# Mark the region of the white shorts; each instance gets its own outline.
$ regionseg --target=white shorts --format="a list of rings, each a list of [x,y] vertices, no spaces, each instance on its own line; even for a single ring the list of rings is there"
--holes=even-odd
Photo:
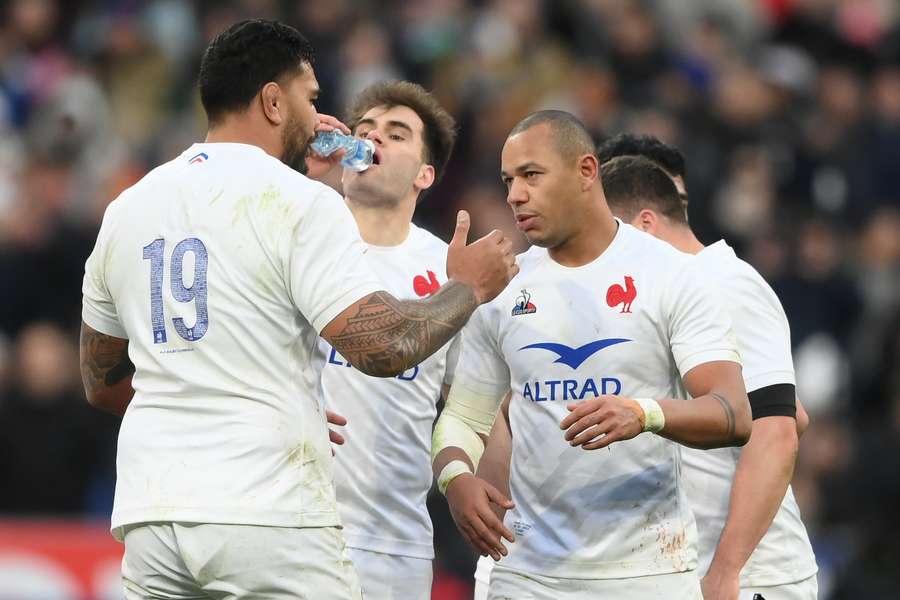
[[[491,575],[495,562],[490,556],[480,556],[477,562],[476,568],[474,576],[475,582],[473,600],[487,600],[488,596],[490,580]]]
[[[219,524],[147,523],[127,527],[125,531],[125,553],[122,563],[123,582],[126,600],[174,600],[197,599],[231,600],[240,598],[273,599],[315,598],[319,600],[362,600],[359,583],[348,556],[341,531],[336,527],[296,528]]]
[[[773,586],[765,586],[742,588],[740,589],[739,600],[817,600],[818,594],[817,577],[814,575],[809,578],[795,583]]]
[[[431,592],[433,575],[432,560],[426,559],[393,555],[350,547],[348,551],[359,579],[365,600],[410,600],[431,598]]]
[[[581,579],[559,578],[524,573],[503,567],[501,562],[494,566],[491,573],[488,600],[582,600],[586,598],[626,598],[630,600],[702,600],[700,584],[696,571],[620,579]]]

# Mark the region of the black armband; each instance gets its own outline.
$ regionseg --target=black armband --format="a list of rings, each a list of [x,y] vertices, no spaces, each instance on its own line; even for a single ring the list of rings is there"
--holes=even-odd
[[[784,416],[796,418],[796,393],[794,384],[773,384],[748,393],[752,414],[754,420],[765,417],[776,416]]]

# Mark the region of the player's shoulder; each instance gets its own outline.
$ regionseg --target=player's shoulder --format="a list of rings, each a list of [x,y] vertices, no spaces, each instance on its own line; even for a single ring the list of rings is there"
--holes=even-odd
[[[133,217],[132,212],[141,208],[147,199],[158,197],[161,188],[171,177],[172,165],[179,159],[175,158],[152,169],[136,182],[119,193],[117,197],[110,201],[105,210],[103,220],[105,229],[109,230],[120,220],[128,220]]]
[[[750,265],[738,257],[732,248],[724,240],[720,240],[707,246],[697,254],[695,260],[706,269],[714,270],[723,273],[733,273],[745,276],[749,274],[748,269],[756,272]]]
[[[329,199],[340,198],[339,204],[343,206],[343,200],[335,190],[322,182],[312,179],[285,164],[277,158],[265,154],[259,161],[260,166],[265,168],[268,179],[264,184],[276,187],[282,195],[300,200],[307,199],[311,201],[316,199],[331,198]]]
[[[223,182],[233,181],[235,188],[242,189],[251,194],[256,193],[268,194],[274,197],[290,198],[292,202],[311,202],[319,198],[328,197],[329,199],[340,198],[339,194],[324,183],[311,179],[255,145],[238,143],[216,143],[212,144],[196,144],[180,155],[181,163],[189,165],[194,161],[202,159],[202,165],[211,169],[210,174]]]
[[[121,192],[118,197],[111,202],[108,208],[114,210],[130,203],[135,202],[145,194],[159,193],[159,186],[167,180],[173,179],[173,168],[177,163],[180,156],[154,167],[136,182]]]
[[[610,264],[606,268],[607,270],[615,265],[627,268],[635,276],[640,276],[644,282],[653,281],[658,289],[663,290],[668,289],[673,282],[695,279],[698,275],[693,255],[680,251],[669,243],[659,239],[648,233],[639,230],[628,224],[620,223],[620,229],[614,242],[619,248]]]
[[[635,258],[646,259],[646,264],[653,266],[662,271],[670,271],[674,268],[686,266],[690,264],[691,255],[681,251],[670,244],[630,225],[625,223],[620,223],[619,235],[623,235],[623,255],[629,259]]]
[[[708,246],[695,256],[697,263],[704,271],[716,274],[718,282],[732,298],[732,302],[739,302],[743,304],[764,304],[771,305],[782,316],[784,312],[779,300],[775,292],[759,271],[749,263],[737,256],[735,252],[723,239]]]
[[[764,278],[755,267],[739,257],[729,245],[723,240],[719,241],[706,247],[694,257],[697,265],[705,271],[716,273],[725,281],[734,284],[750,285],[770,290],[771,288]]]

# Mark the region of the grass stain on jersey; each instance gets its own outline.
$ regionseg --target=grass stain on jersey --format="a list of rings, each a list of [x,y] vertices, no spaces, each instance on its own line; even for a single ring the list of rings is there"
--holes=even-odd
[[[316,455],[315,450],[309,442],[302,442],[291,449],[288,453],[287,460],[290,465],[300,468],[302,468],[308,463],[315,460]]]
[[[234,206],[232,224],[236,224],[240,221],[249,217],[251,211],[259,217],[265,217],[267,224],[276,225],[282,224],[291,211],[292,206],[283,199],[280,190],[270,184],[260,195],[247,194],[238,199]]]

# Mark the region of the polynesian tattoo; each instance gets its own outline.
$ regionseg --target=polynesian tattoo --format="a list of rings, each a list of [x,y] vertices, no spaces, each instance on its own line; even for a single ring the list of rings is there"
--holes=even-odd
[[[383,377],[395,375],[419,363],[444,345],[460,330],[477,306],[476,297],[468,286],[451,281],[427,301],[398,300],[384,292],[372,293],[355,314],[348,318],[342,329],[329,340],[335,349],[358,369],[370,375]]]

